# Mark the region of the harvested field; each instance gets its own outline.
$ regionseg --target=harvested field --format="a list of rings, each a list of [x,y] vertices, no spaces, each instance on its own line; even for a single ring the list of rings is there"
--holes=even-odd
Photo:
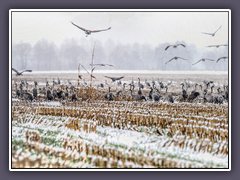
[[[222,103],[206,102],[205,97],[198,87],[200,95],[193,100],[181,101],[181,82],[188,82],[191,86],[188,91],[189,95],[194,88],[196,82],[204,87],[203,80],[213,80],[215,85],[212,94],[215,98],[219,96],[218,87],[222,88],[229,82],[226,74],[179,75],[161,74],[126,74],[121,83],[107,81],[103,88],[98,85],[105,81],[104,76],[100,74],[96,75],[97,79],[91,83],[86,75],[85,82],[76,78],[77,74],[27,74],[20,77],[13,76],[12,85],[12,168],[228,168],[229,144],[229,126],[228,101],[224,99]],[[15,84],[19,85],[21,80],[28,82],[27,90],[31,91],[34,87],[34,81],[38,81],[38,88],[44,88],[47,79],[51,87],[53,78],[61,80],[61,84],[53,86],[51,90],[64,89],[68,86],[71,90],[68,79],[73,87],[77,98],[74,102],[71,98],[47,100],[44,93],[40,93],[33,101],[29,101],[16,95]],[[168,90],[160,89],[161,98],[157,102],[148,98],[149,90],[145,84],[141,93],[147,100],[136,100],[128,89],[122,89],[122,83],[130,84],[132,80],[137,87],[138,79],[139,76],[143,84],[145,80],[149,82],[159,79],[165,84],[171,80]],[[106,99],[109,85],[114,96],[113,100]],[[175,101],[170,103],[167,99],[171,95]],[[118,96],[116,94],[120,89],[122,94]],[[107,76],[120,76],[117,74],[110,74]],[[137,89],[132,92],[137,94]]]

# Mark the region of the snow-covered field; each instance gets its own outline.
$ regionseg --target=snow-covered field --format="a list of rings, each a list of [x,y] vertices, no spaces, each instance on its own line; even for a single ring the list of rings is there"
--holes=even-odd
[[[197,102],[193,103],[185,102],[168,103],[163,101],[157,102],[143,102],[119,100],[120,101],[108,101],[101,99],[84,100],[76,102],[67,102],[55,101],[49,102],[44,100],[31,102],[26,102],[13,97],[12,102],[12,167],[15,168],[228,168],[228,157],[229,153],[228,144],[228,103],[218,104],[214,104]],[[165,81],[170,80],[174,81],[168,91],[181,91],[178,86],[181,81],[187,80],[190,82],[202,82],[206,78],[212,80],[220,87],[228,81],[227,73],[223,72],[173,72],[169,72],[141,71],[141,73],[133,71],[130,73],[126,71],[113,72],[109,71],[108,73],[118,76],[123,75],[127,78],[123,82],[137,81],[138,76],[142,77],[143,81],[146,79],[150,80],[160,78]],[[26,79],[30,81],[37,79],[43,87],[46,79],[50,80],[58,77],[68,79],[75,85],[77,77],[77,72],[62,73],[58,72],[47,73],[43,72],[35,72],[19,77],[13,75],[13,79],[16,83],[19,79]],[[102,81],[106,72],[99,71],[97,77],[94,83],[95,86]]]

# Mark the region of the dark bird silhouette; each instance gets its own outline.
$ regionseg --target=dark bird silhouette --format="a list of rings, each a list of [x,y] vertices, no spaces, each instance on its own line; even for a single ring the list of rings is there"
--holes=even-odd
[[[25,70],[21,71],[21,72],[13,68],[12,69],[15,73],[16,71],[16,75],[19,76],[23,74],[25,72],[32,72],[32,70]]]
[[[229,45],[225,44],[221,44],[217,45],[210,45],[206,47],[213,47],[218,48],[223,46],[227,47]]]
[[[49,89],[47,91],[47,100],[51,101],[52,99],[53,101],[54,97]]]
[[[182,93],[181,97],[182,95],[182,100],[185,101],[188,97],[187,91],[188,90],[184,89],[185,84],[183,83],[181,83],[182,87]]]
[[[33,95],[27,92],[24,92],[23,94],[23,98],[26,100],[31,101],[33,101]]]
[[[215,60],[207,58],[203,58],[192,64],[193,65],[194,65],[202,61],[203,62],[207,61],[205,60],[210,61],[215,61]]]
[[[106,96],[104,96],[106,100],[107,99],[109,101],[113,101],[114,100],[114,96],[112,92],[111,91],[111,87],[108,88],[108,93],[104,95]]]
[[[114,82],[123,78],[125,77],[123,76],[119,77],[115,77],[103,76],[112,80],[112,82]]]
[[[165,51],[171,47],[173,48],[177,48],[179,46],[186,47],[186,45],[179,43],[180,44],[168,45],[165,49]]]
[[[73,101],[73,102],[78,100],[77,97],[77,96],[74,92],[71,97],[71,101]]]
[[[174,103],[174,99],[172,94],[169,94],[166,98],[167,102]]]
[[[197,98],[200,94],[199,92],[193,91],[192,91],[188,98],[189,103],[190,102],[194,102],[192,101]]]
[[[202,34],[210,35],[210,36],[214,37],[217,32],[219,31],[222,26],[221,26],[213,33],[202,32]]]
[[[75,24],[76,23],[71,22],[72,24],[73,25],[80,29],[81,30],[85,32],[86,36],[86,37],[92,33],[95,33],[109,30],[112,28],[110,27],[106,29],[96,30],[92,30],[86,29]]]
[[[227,56],[223,56],[223,57],[218,58],[216,62],[217,64],[220,60],[224,60],[229,58]]]
[[[156,102],[158,102],[160,100],[161,96],[159,92],[154,92],[154,90],[157,91],[157,89],[153,89],[152,87],[149,88],[151,89],[148,96],[150,100],[152,100]]]
[[[38,94],[37,88],[35,86],[32,91],[33,97],[35,100],[37,98]]]
[[[139,89],[137,94],[135,94],[137,95],[133,94],[133,88],[132,87],[134,86],[130,86],[130,90],[131,96],[134,101],[140,101],[145,100],[146,101],[147,100],[145,96],[142,95],[142,92],[140,88]]]
[[[166,62],[164,63],[166,64],[174,60],[179,60],[177,59],[185,60],[189,60],[184,58],[183,58],[175,56],[175,57],[172,58]]]

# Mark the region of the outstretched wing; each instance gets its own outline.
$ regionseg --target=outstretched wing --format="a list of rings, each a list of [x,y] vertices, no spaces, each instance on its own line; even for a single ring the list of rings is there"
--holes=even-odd
[[[165,51],[170,47],[172,46],[170,45],[168,45],[165,49]]]
[[[104,65],[113,67],[115,66],[110,64],[106,64]]]
[[[119,80],[125,77],[123,76],[119,77],[114,79]]]
[[[12,70],[18,74],[20,73],[16,70],[17,69],[12,68]]]
[[[182,44],[177,44],[177,46],[181,46],[186,47],[186,45]]]
[[[91,30],[92,33],[101,32],[102,31],[106,31],[111,29],[111,27],[108,27],[110,28],[99,30]]]
[[[109,64],[93,64],[93,66],[109,66],[113,67],[113,65]]]
[[[177,57],[178,59],[187,60],[189,60],[181,57]]]
[[[194,65],[202,61],[202,59],[201,59],[196,62],[191,65]]]
[[[93,67],[91,70],[92,73],[94,71],[96,67]]]
[[[91,74],[84,66],[80,64],[83,69],[93,78],[96,79],[96,77]],[[92,71],[96,68],[94,68],[90,71]]]
[[[76,23],[71,22],[73,25],[82,30],[86,32],[86,31],[90,31],[86,29],[75,24]]]
[[[212,36],[214,34],[210,33],[202,32],[202,34],[211,35]]]
[[[175,57],[174,57],[169,60],[164,63],[166,64],[172,61]]]
[[[32,70],[25,70],[19,73],[22,74],[24,72],[32,72]]]
[[[84,69],[90,76],[91,74],[84,66],[80,64],[83,69]]]
[[[103,76],[112,80],[115,79],[113,77],[105,76]]]
[[[206,46],[209,47],[217,47],[217,45],[208,45],[210,46]]]
[[[217,45],[210,45],[206,47],[216,47],[225,46],[229,46],[226,44],[221,44]]]
[[[227,59],[229,57],[224,57],[226,56],[218,58],[216,62],[218,62],[223,59]]]
[[[219,31],[222,26],[221,26],[212,34],[214,34],[218,31]]]
[[[215,61],[215,60],[207,58],[204,59],[210,61]]]

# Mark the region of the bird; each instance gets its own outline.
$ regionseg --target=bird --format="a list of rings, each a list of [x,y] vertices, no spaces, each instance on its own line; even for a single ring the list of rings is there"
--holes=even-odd
[[[93,73],[91,73],[82,65],[80,63],[80,67],[81,65],[82,67],[92,78],[96,79],[96,77],[91,74]],[[91,72],[94,72],[92,71],[96,68],[95,67],[91,69]],[[80,76],[79,78],[82,79],[80,78],[81,76],[81,74]]]
[[[214,37],[215,35],[219,30],[222,26],[221,26],[213,33],[202,32],[202,34],[210,35],[210,36]]]
[[[112,92],[111,93],[111,88],[109,85],[108,89],[108,93],[106,95],[105,93],[105,97],[104,95],[105,99],[107,99],[109,101],[113,101],[114,100],[114,96]]]
[[[184,58],[183,58],[175,56],[175,57],[172,58],[166,62],[164,63],[166,64],[174,60],[180,59],[185,60],[189,60]]]
[[[224,60],[229,58],[227,56],[223,56],[223,57],[218,58],[216,62],[217,64],[220,60]]]
[[[210,45],[206,47],[214,47],[218,48],[222,46],[229,46],[226,44],[220,44],[216,45]]]
[[[25,70],[21,71],[21,72],[17,70],[14,68],[11,69],[15,72],[16,72],[17,77],[18,76],[23,75],[24,72],[32,72],[32,70]]]
[[[86,37],[92,33],[98,33],[96,32],[106,31],[111,29],[111,27],[107,28],[108,29],[94,30],[89,30],[79,26],[72,22],[71,21],[72,25],[73,25],[80,29],[81,30],[85,32],[86,36]]]
[[[113,67],[113,65],[109,64],[91,64],[89,65],[96,66],[109,66]]]
[[[134,101],[140,101],[145,100],[146,101],[147,100],[145,96],[142,95],[142,92],[140,87],[137,94],[133,94],[133,89],[134,91],[133,86],[130,86],[130,92],[131,96]]]
[[[168,45],[165,49],[165,51],[171,47],[176,48],[179,46],[185,47],[187,46],[181,43],[180,44]]]
[[[119,77],[115,77],[103,76],[112,80],[112,82],[114,82],[123,78],[125,77],[123,76]]]
[[[215,61],[215,60],[207,58],[201,58],[201,59],[191,65],[194,65],[202,61],[205,62],[206,60],[211,61]]]
[[[23,97],[25,100],[32,101],[33,101],[34,97],[33,99],[33,95],[27,92],[25,92],[23,93]]]

